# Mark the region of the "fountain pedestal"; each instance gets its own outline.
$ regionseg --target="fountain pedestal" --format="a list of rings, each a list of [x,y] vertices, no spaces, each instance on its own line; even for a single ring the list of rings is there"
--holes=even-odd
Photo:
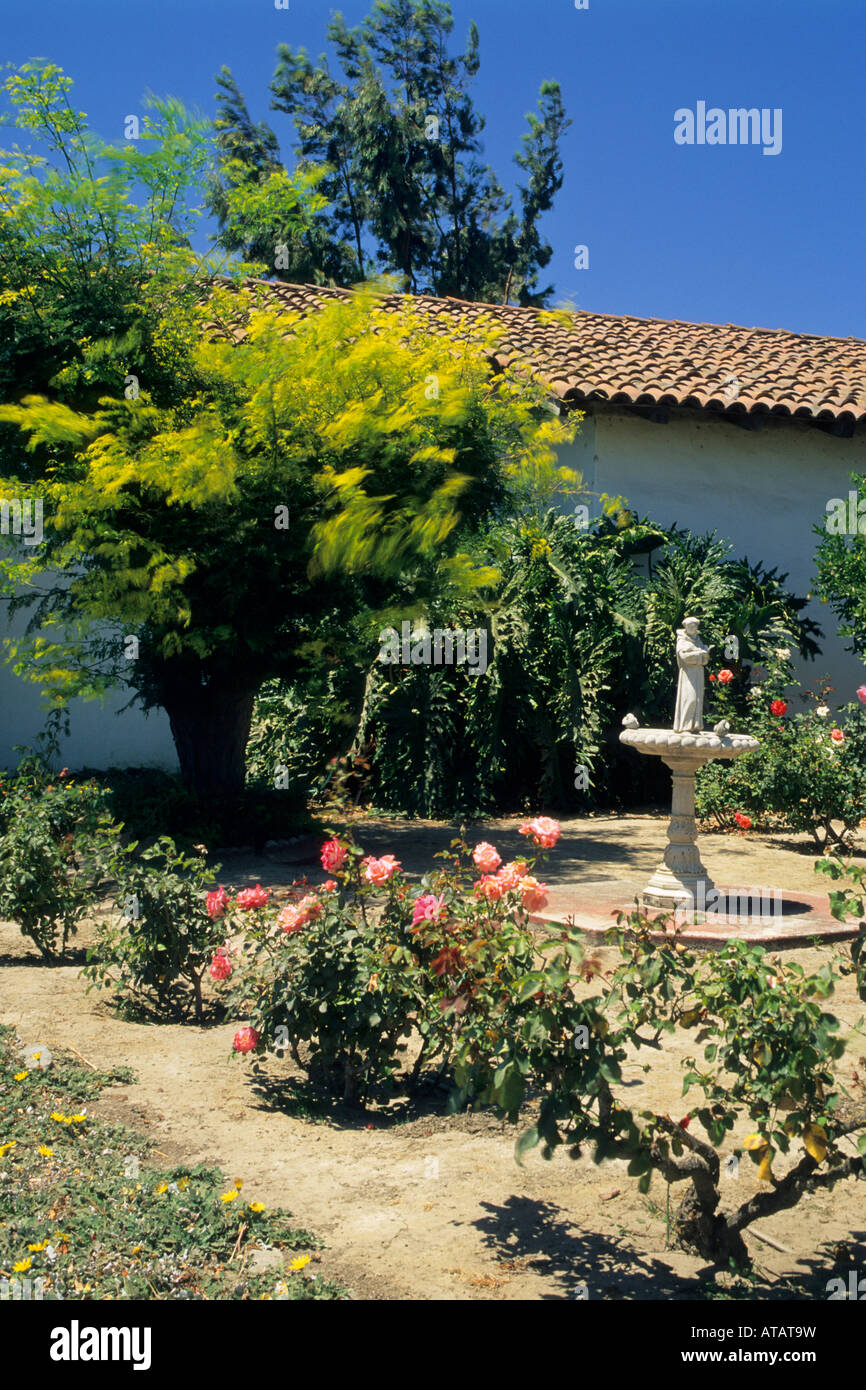
[[[695,775],[699,767],[714,759],[729,759],[757,749],[760,742],[751,736],[706,731],[692,732],[640,728],[633,716],[627,716],[620,741],[645,754],[659,756],[672,771],[673,781],[672,809],[668,830],[668,843],[661,863],[647,884],[642,896],[646,905],[670,909],[684,903],[694,909],[696,904],[705,900],[714,887],[703,865],[697,843],[694,784]]]

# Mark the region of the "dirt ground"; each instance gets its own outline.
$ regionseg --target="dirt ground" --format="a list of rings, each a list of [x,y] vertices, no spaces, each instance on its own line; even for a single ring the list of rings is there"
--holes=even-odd
[[[12,924],[0,924],[0,1020],[17,1028],[24,1041],[74,1049],[95,1067],[132,1066],[138,1081],[107,1091],[93,1110],[147,1132],[161,1156],[177,1163],[217,1163],[253,1197],[284,1208],[326,1241],[320,1272],[341,1278],[360,1299],[563,1299],[585,1284],[589,1298],[662,1299],[699,1297],[705,1262],[666,1246],[665,1186],[658,1177],[643,1197],[621,1162],[571,1161],[562,1150],[547,1164],[536,1150],[521,1169],[513,1159],[514,1129],[485,1114],[445,1117],[441,1102],[353,1118],[337,1111],[325,1112],[291,1090],[292,1064],[270,1062],[267,1084],[253,1085],[248,1066],[229,1051],[235,1023],[213,1026],[131,1023],[116,1018],[99,992],[88,993],[76,966],[44,967]],[[863,1184],[849,1180],[756,1227],[785,1252],[746,1235],[760,1272],[771,1279],[818,1277],[823,1281],[866,1263],[866,1215]],[[568,822],[543,874],[549,884],[649,875],[660,856],[665,824],[659,816],[597,817]],[[816,891],[812,855],[802,841],[726,835],[703,838],[704,862],[716,880]],[[681,1059],[692,1045],[688,1036],[632,1059],[625,1072],[625,1090],[638,1109],[654,1107],[679,1118],[688,1107],[681,1097]],[[365,817],[357,827],[358,840],[373,853],[394,852],[409,872],[420,873],[454,833],[454,827]],[[238,856],[224,859],[221,880],[238,888],[254,882],[282,886],[302,871],[319,882],[320,868]],[[471,840],[490,838],[507,858],[525,847],[514,819],[471,827]],[[736,1205],[757,1190],[754,1167],[745,1159],[723,1193],[724,1206]],[[851,1027],[860,1019],[862,1008],[847,979],[829,1006]],[[853,1068],[866,1075],[866,1039],[859,1035],[842,1065],[841,1076],[857,1092]],[[814,969],[834,948],[790,951],[787,957]],[[93,929],[84,928],[75,945],[86,945]]]

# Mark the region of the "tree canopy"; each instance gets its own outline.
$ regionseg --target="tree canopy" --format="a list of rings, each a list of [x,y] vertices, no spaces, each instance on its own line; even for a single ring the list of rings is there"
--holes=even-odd
[[[338,13],[325,30],[335,56],[334,69],[325,54],[313,61],[306,51],[281,43],[271,88],[271,108],[292,118],[299,168],[315,175],[322,204],[308,224],[288,234],[279,217],[245,216],[245,203],[284,171],[277,136],[265,122],[254,123],[231,70],[224,66],[217,77],[219,172],[212,186],[211,206],[220,220],[222,244],[290,282],[356,283],[376,272],[398,273],[404,290],[488,302],[544,306],[553,292],[538,279],[553,254],[538,226],[562,184],[561,142],[568,125],[558,82],[545,81],[514,160],[524,177],[517,190],[517,204],[481,156],[485,121],[472,104],[471,85],[480,65],[479,34],[473,22],[464,53],[449,53],[454,18],[445,0],[377,0],[364,23],[352,29]]]
[[[419,607],[438,585],[462,593],[490,583],[493,573],[466,546],[494,517],[575,479],[556,462],[556,448],[575,428],[550,413],[542,386],[524,374],[490,371],[493,328],[445,338],[432,332],[412,300],[387,310],[372,289],[355,293],[304,318],[275,313],[268,285],[243,278],[243,264],[219,280],[213,260],[193,254],[185,229],[200,212],[208,164],[206,130],[173,101],[154,102],[145,150],[99,146],[68,102],[68,80],[54,68],[29,69],[5,84],[23,126],[52,147],[45,158],[23,150],[3,156],[0,252],[7,270],[1,307],[9,333],[0,428],[20,439],[1,483],[4,493],[43,499],[46,537],[41,547],[13,547],[1,564],[9,605],[31,608],[29,634],[8,646],[17,671],[37,681],[58,703],[125,684],[145,705],[167,709],[187,780],[209,794],[238,790],[254,693],[269,676],[295,674],[310,654],[348,640],[360,618],[399,602]],[[300,227],[315,217],[316,197],[304,175],[282,180],[278,196]],[[61,331],[52,361],[13,349],[22,339],[37,346],[53,339],[57,320]],[[67,319],[66,295],[85,305],[82,323]]]

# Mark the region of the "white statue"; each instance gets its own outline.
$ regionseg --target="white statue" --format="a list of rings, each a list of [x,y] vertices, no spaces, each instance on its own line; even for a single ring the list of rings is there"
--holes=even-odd
[[[677,630],[676,651],[679,673],[673,728],[676,732],[701,732],[703,724],[704,668],[709,659],[709,650],[699,639],[699,619],[688,617],[683,620],[683,627]]]

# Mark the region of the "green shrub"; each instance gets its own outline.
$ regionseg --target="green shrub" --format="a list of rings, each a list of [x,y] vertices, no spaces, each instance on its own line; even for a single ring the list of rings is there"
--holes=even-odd
[[[699,816],[730,826],[736,812],[747,813],[757,826],[810,833],[819,846],[845,843],[866,815],[866,712],[858,701],[839,708],[835,718],[821,691],[806,710],[791,713],[789,701],[774,697],[772,684],[753,688],[749,717],[737,726],[761,739],[761,749],[729,764],[714,763],[699,771],[696,781],[696,809]],[[773,714],[773,706],[785,708],[782,714]]]
[[[105,793],[97,785],[65,777],[65,768],[56,783],[46,782],[44,767],[37,760],[25,762],[17,777],[5,779],[0,791],[3,832],[0,836],[0,916],[19,923],[22,934],[31,938],[45,959],[63,958],[69,940],[97,900],[119,829],[111,820]]]
[[[161,836],[154,846],[138,852],[136,843],[119,850],[113,861],[117,915],[100,923],[96,944],[87,951],[87,963],[82,972],[91,982],[90,987],[113,989],[116,998],[127,1010],[144,1007],[162,1017],[187,1012],[191,1002],[197,1022],[203,1020],[202,976],[227,935],[222,918],[210,916],[206,891],[216,878],[200,853],[188,855],[177,849],[170,837]]]
[[[775,651],[787,647],[813,657],[819,631],[803,614],[806,600],[786,590],[785,576],[733,557],[731,544],[713,535],[694,536],[675,527],[665,531],[606,500],[603,518],[584,530],[553,510],[531,522],[503,521],[476,544],[476,561],[497,566],[499,578],[475,600],[442,587],[435,601],[423,604],[411,590],[383,616],[355,622],[343,667],[289,687],[273,687],[256,705],[250,767],[256,776],[269,780],[277,763],[289,769],[293,783],[318,795],[333,778],[329,758],[344,752],[352,771],[345,788],[352,798],[391,812],[438,818],[472,817],[544,804],[576,810],[645,803],[668,796],[665,769],[655,759],[637,759],[617,741],[623,715],[630,710],[646,724],[670,725],[676,680],[675,629],[689,611],[699,614],[717,666],[732,665],[737,678],[730,692],[733,712],[743,715],[750,669],[773,661]],[[376,660],[379,630],[407,619],[438,629],[486,629],[488,669],[482,676],[466,665],[393,665]]]
[[[653,1174],[687,1187],[673,1222],[680,1242],[717,1265],[747,1267],[751,1261],[741,1233],[755,1220],[793,1207],[803,1195],[866,1172],[866,1113],[847,1096],[834,1067],[847,1048],[837,1018],[822,1007],[839,977],[830,961],[811,974],[796,963],[771,959],[762,948],[735,940],[698,958],[688,950],[668,921],[621,913],[612,934],[623,961],[606,972],[575,929],[565,929],[539,945],[540,958],[530,971],[512,976],[500,967],[504,990],[474,993],[462,1017],[455,1049],[456,1103],[493,1104],[510,1122],[526,1124],[527,1101],[538,1099],[538,1109],[515,1143],[518,1162],[538,1145],[547,1159],[563,1144],[574,1159],[587,1150],[595,1161],[623,1159],[642,1192],[648,1192]],[[700,1060],[690,1047],[684,1059],[683,1095],[701,1095],[680,1119],[635,1106],[622,1066],[644,1047],[657,1048],[662,1034],[692,1030],[695,1044],[705,1043]],[[756,1165],[759,1190],[730,1209],[721,1209],[724,1170],[730,1177],[744,1157]]]
[[[104,770],[86,769],[77,775],[104,787],[112,817],[123,825],[125,836],[138,842],[152,841],[164,834],[188,850],[201,842],[213,848],[248,845],[260,853],[267,840],[306,832],[314,823],[306,810],[302,789],[277,790],[272,786],[251,785],[238,797],[227,799],[213,798],[204,803],[184,784],[180,776],[160,769],[127,767]]]

